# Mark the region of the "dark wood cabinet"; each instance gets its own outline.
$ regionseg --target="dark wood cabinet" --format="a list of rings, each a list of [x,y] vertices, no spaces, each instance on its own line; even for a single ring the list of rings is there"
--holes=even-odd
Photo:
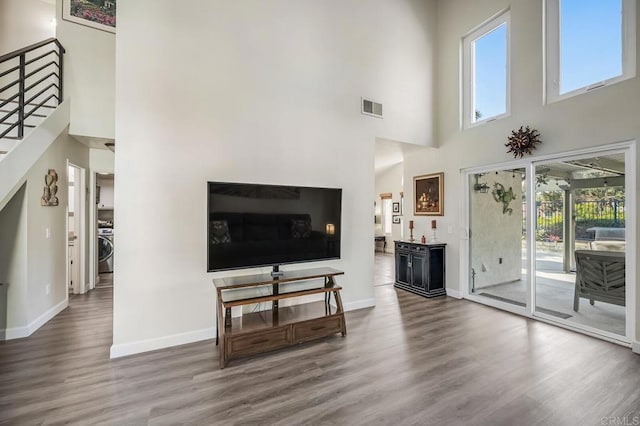
[[[442,296],[446,294],[445,276],[445,243],[432,243],[426,244],[403,242],[405,241],[395,241],[395,287],[410,291],[428,297]]]

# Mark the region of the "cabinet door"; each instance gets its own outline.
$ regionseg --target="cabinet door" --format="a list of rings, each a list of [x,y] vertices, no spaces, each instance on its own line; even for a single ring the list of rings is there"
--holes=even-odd
[[[428,286],[427,291],[432,291],[444,288],[445,258],[445,251],[444,247],[432,247],[429,251],[429,267]]]
[[[408,285],[410,284],[410,277],[409,273],[410,267],[410,257],[408,252],[400,251],[396,251],[395,259],[396,273],[396,282]]]
[[[411,255],[411,286],[417,288],[422,289],[426,289],[428,279],[427,275],[426,254],[415,254],[415,253]]]

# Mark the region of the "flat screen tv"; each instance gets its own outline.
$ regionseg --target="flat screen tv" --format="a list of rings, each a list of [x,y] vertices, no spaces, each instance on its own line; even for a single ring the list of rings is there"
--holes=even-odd
[[[245,183],[208,182],[208,272],[252,267],[271,266],[278,272],[278,265],[340,258],[341,215],[342,189],[293,186],[283,186]]]

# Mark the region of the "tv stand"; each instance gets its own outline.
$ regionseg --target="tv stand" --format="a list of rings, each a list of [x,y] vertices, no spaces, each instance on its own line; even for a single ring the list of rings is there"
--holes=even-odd
[[[213,280],[217,293],[216,311],[217,321],[217,330],[216,343],[219,349],[219,362],[221,370],[232,359],[253,355],[329,336],[338,333],[346,336],[346,326],[343,306],[340,294],[341,287],[336,284],[335,277],[345,273],[332,268],[316,268],[312,269],[285,272],[274,278],[271,273],[255,275],[222,278]],[[271,302],[271,309],[245,314],[237,318],[231,318],[231,307]],[[305,296],[314,294],[325,294],[324,301],[307,303],[285,307],[278,307],[279,300]],[[248,297],[234,298],[230,297],[234,290],[255,288],[256,292]],[[303,289],[289,290],[284,284],[299,282],[314,281],[314,285],[305,285]],[[330,304],[331,294],[335,297],[335,307]],[[271,294],[260,294],[266,291]]]

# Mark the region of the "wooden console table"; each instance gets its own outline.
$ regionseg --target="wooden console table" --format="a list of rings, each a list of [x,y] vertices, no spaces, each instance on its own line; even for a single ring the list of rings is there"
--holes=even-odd
[[[345,273],[331,268],[317,268],[308,270],[288,271],[277,277],[267,274],[229,277],[212,280],[217,291],[217,332],[216,343],[219,348],[220,368],[224,368],[230,359],[253,355],[329,336],[339,332],[346,336],[346,324],[340,292],[342,288],[336,284],[334,277]],[[236,318],[231,318],[231,307],[262,303],[271,302],[271,309],[246,314]],[[325,302],[314,302],[284,307],[277,306],[280,300],[315,294],[325,294]],[[304,289],[289,291],[282,286],[285,284],[315,280],[317,285],[308,286]],[[234,292],[241,289],[256,289],[251,293],[270,292],[266,295],[253,294],[249,297],[232,298]],[[335,296],[336,308],[330,305],[331,294]]]

